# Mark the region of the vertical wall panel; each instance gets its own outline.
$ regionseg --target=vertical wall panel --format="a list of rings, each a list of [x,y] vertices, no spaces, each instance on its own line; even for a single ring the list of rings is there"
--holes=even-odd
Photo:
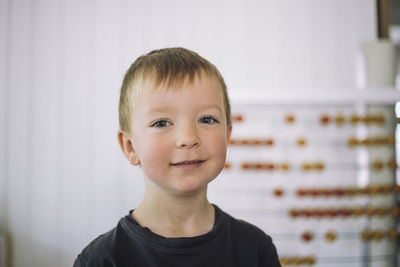
[[[58,65],[57,69],[58,83],[55,102],[57,107],[58,113],[57,121],[54,127],[56,128],[57,144],[57,152],[55,156],[57,159],[56,163],[57,169],[57,181],[56,196],[55,200],[59,208],[56,220],[57,230],[58,266],[63,267],[67,267],[71,266],[72,260],[74,253],[69,250],[64,245],[63,239],[64,235],[64,220],[65,216],[64,212],[65,208],[63,200],[64,184],[66,182],[64,178],[64,152],[65,134],[63,130],[64,122],[64,94],[66,89],[65,84],[65,74],[66,46],[65,42],[66,38],[66,4],[67,0],[59,0],[58,10],[55,10],[58,16],[58,33],[56,38],[58,39],[57,48],[58,52],[57,57]]]
[[[65,1],[65,53],[64,68],[65,72],[64,76],[63,111],[62,120],[63,124],[62,129],[63,134],[62,149],[64,153],[62,160],[62,186],[63,184],[62,193],[61,206],[63,207],[62,238],[61,242],[65,251],[72,256],[77,254],[79,250],[83,247],[88,236],[93,236],[92,228],[93,220],[93,210],[92,177],[89,176],[92,156],[88,146],[88,134],[93,131],[88,126],[89,119],[87,111],[91,108],[87,106],[89,96],[88,91],[89,84],[88,79],[89,70],[90,66],[89,61],[89,38],[91,29],[89,27],[89,18],[92,11],[89,1],[75,1]]]
[[[116,169],[116,160],[120,154],[117,142],[116,135],[118,127],[116,123],[118,114],[118,92],[121,81],[121,75],[125,70],[118,66],[120,42],[120,34],[121,30],[119,22],[120,16],[120,6],[111,1],[97,1],[95,11],[95,28],[93,32],[94,53],[93,58],[93,79],[91,83],[90,92],[92,104],[93,132],[91,139],[93,143],[93,160],[94,166],[103,166],[103,168],[96,168],[93,170],[94,208],[94,215],[95,221],[100,221],[105,222],[101,225],[95,225],[95,230],[97,235],[110,229],[116,224],[122,214],[126,212],[122,210],[124,196],[123,191],[124,184],[122,178],[115,175]],[[99,73],[108,73],[100,77]]]
[[[121,14],[119,17],[120,38],[121,42],[119,52],[118,50],[120,65],[124,71],[126,71],[137,55],[142,55],[145,51],[144,46],[146,30],[145,32],[146,21],[142,19],[143,9],[144,4],[140,4],[140,1],[120,0],[119,13]],[[120,75],[121,81],[124,73],[122,72]]]
[[[314,3],[311,1],[303,1],[302,5],[295,5],[290,1],[286,0],[280,1],[277,7],[278,16],[274,25],[278,30],[274,33],[278,36],[275,41],[277,46],[270,50],[267,57],[263,57],[267,61],[271,52],[277,53],[278,58],[276,62],[278,87],[290,87],[295,84],[301,88],[309,84],[310,76],[310,59],[317,55],[312,53],[312,48],[320,41],[309,38],[312,32],[311,21],[320,14],[325,15],[332,2],[326,3],[319,9],[317,14],[310,12],[311,7]],[[320,20],[316,19],[321,27],[331,29],[330,20]],[[265,71],[265,76],[272,67],[270,64],[269,64],[262,63],[261,69]],[[267,43],[271,42],[268,35],[262,35],[261,43]],[[327,21],[329,25],[320,25]],[[262,77],[263,73],[258,73]],[[328,44],[330,39],[326,40]]]
[[[32,137],[32,170],[31,176],[32,180],[32,196],[31,207],[33,216],[31,221],[32,237],[34,244],[32,264],[36,266],[59,266],[58,261],[60,257],[57,245],[58,241],[58,218],[62,209],[57,201],[58,184],[57,154],[62,152],[58,148],[57,123],[60,114],[56,99],[59,88],[58,73],[58,32],[59,28],[58,21],[58,12],[53,12],[59,10],[58,1],[38,0],[35,6],[35,23],[34,40],[31,44],[33,52],[33,62],[34,80],[30,87],[33,92],[32,96],[33,108],[32,129],[29,129],[29,133]]]
[[[337,51],[335,45],[335,38],[339,37],[341,36],[334,36],[333,31],[335,24],[336,18],[339,14],[336,13],[335,4],[332,0],[328,3],[320,1],[313,1],[310,7],[310,11],[313,15],[309,25],[311,37],[310,40],[309,45],[314,48],[310,52],[311,71],[314,73],[313,77],[314,85],[319,86],[324,83],[331,85],[335,85],[334,76],[336,65],[335,67],[334,61],[335,57],[340,57],[340,51]],[[351,74],[353,71],[351,68],[350,70]],[[323,42],[323,46],[319,45]],[[335,54],[335,52],[339,52],[339,54]],[[345,28],[343,28],[344,32]]]
[[[10,61],[9,52],[10,46],[9,33],[10,35],[9,24],[10,21],[9,10],[10,5],[8,0],[0,0],[0,58],[3,58],[0,61],[0,149],[0,221],[0,231],[5,231],[7,227],[7,206],[8,202],[7,199],[8,161],[7,153],[8,149],[8,140],[6,128],[7,128],[9,119],[8,112],[8,95],[9,73],[8,73]]]
[[[59,267],[67,267],[71,266],[71,260],[73,253],[64,247],[63,237],[64,225],[64,208],[63,197],[65,177],[64,174],[64,152],[65,134],[63,130],[64,122],[64,112],[65,108],[63,104],[64,93],[66,89],[65,84],[65,57],[66,59],[65,51],[66,47],[65,43],[66,37],[66,21],[65,17],[66,11],[66,4],[67,0],[59,0],[58,10],[55,10],[58,16],[58,33],[56,38],[58,39],[57,46],[57,59],[58,63],[57,70],[57,80],[58,84],[56,92],[56,98],[54,101],[56,104],[58,113],[57,121],[54,126],[56,129],[57,143],[56,147],[58,152],[55,156],[57,159],[56,163],[57,173],[57,177],[55,178],[57,181],[56,196],[55,200],[59,208],[56,219],[57,231],[58,263]]]
[[[34,1],[12,1],[11,14],[11,42],[9,74],[9,116],[8,139],[8,186],[8,220],[9,230],[12,240],[12,248],[14,266],[29,266],[30,259],[32,259],[32,247],[33,243],[31,233],[31,224],[29,223],[33,216],[31,203],[32,199],[32,192],[31,191],[32,183],[31,179],[32,165],[31,159],[32,155],[32,136],[30,130],[32,130],[32,108],[33,106],[31,86],[33,81],[33,68],[32,47],[26,44],[32,44],[34,38],[33,34],[34,30]]]
[[[233,66],[242,70],[243,75],[231,75],[225,78],[231,80],[230,85],[238,84],[238,86],[243,85],[247,87],[258,86],[257,81],[253,77],[264,77],[266,86],[279,87],[279,63],[281,59],[279,52],[279,25],[283,19],[280,15],[279,10],[279,5],[266,1],[262,4],[256,4],[252,2],[243,6],[244,14],[244,25],[245,29],[242,36],[237,36],[237,39],[241,40],[241,46],[236,49],[244,53],[237,53],[238,60]],[[275,23],[265,23],[265,16]],[[269,65],[274,67],[264,68],[265,62],[267,60]],[[249,61],[251,61],[251,67],[245,67],[249,65]],[[251,43],[251,47],[247,46]]]

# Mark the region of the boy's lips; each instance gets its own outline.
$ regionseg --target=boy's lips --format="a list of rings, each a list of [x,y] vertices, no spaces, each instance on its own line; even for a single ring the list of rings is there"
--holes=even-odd
[[[171,166],[187,166],[200,165],[204,162],[206,161],[204,160],[186,160],[182,161],[174,163],[170,163]]]

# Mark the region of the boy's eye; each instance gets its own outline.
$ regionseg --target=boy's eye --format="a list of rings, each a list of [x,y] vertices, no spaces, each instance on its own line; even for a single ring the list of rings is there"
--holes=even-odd
[[[219,121],[214,118],[210,116],[207,116],[202,118],[201,117],[200,122],[206,124],[210,124],[219,123],[217,122]]]
[[[160,128],[166,127],[170,125],[171,125],[171,123],[165,120],[161,120],[154,122],[151,126],[151,127],[155,127]]]

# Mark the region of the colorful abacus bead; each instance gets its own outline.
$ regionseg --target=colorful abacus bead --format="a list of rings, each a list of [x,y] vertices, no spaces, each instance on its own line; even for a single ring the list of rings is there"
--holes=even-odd
[[[372,163],[372,169],[377,172],[382,170],[383,168],[383,162],[380,160],[374,160]]]
[[[321,195],[327,197],[331,196],[333,192],[331,189],[327,188],[324,188],[319,191],[321,191]]]
[[[309,192],[310,196],[315,197],[317,197],[319,194],[319,190],[315,188],[313,188],[309,190]]]
[[[275,188],[273,192],[273,194],[277,197],[282,197],[284,194],[284,190],[281,188]]]
[[[395,141],[393,136],[389,136],[385,138],[385,143],[388,145],[394,145],[394,143]]]
[[[313,256],[307,256],[306,258],[305,256],[305,260],[304,263],[308,265],[314,265],[316,261],[315,257]]]
[[[301,137],[297,139],[296,142],[297,146],[302,147],[306,145],[307,143],[306,139]]]
[[[325,210],[321,208],[317,208],[314,212],[317,217],[320,218],[324,217],[326,214]]]
[[[381,187],[381,191],[383,194],[387,195],[393,192],[394,190],[393,186],[389,184],[388,185],[384,185]]]
[[[254,163],[254,168],[257,170],[259,170],[263,168],[263,164],[259,162],[255,162],[257,163]]]
[[[342,217],[346,218],[347,217],[348,217],[352,215],[352,210],[349,208],[345,207],[340,210]]]
[[[395,159],[390,159],[392,160],[389,160],[387,164],[388,168],[392,170],[396,170],[397,168],[397,163]]]
[[[398,229],[392,229],[387,232],[387,237],[391,240],[396,240],[398,238],[399,234],[397,230]]]
[[[305,189],[299,188],[296,193],[297,193],[297,196],[302,197],[306,196],[307,195],[307,191]]]
[[[228,143],[230,145],[236,145],[237,144],[237,140],[233,139],[230,139]]]
[[[379,146],[383,144],[384,142],[384,138],[379,136],[376,136],[376,137],[372,139],[373,144]]]
[[[325,239],[329,242],[334,242],[337,238],[337,233],[331,230],[331,231],[326,232],[325,237]]]
[[[252,142],[254,146],[258,146],[262,145],[262,140],[258,139],[254,139],[253,141],[252,139]]]
[[[295,256],[287,257],[289,256],[284,256],[279,258],[280,264],[281,262],[282,267],[287,266],[302,266],[306,265],[311,266],[315,264],[316,262],[316,260],[314,256],[303,256],[305,257],[299,256]]]
[[[351,147],[355,147],[359,144],[359,140],[358,139],[354,137],[350,137],[348,140],[348,146]]]
[[[337,114],[335,118],[335,121],[338,126],[342,126],[345,122],[345,117],[341,114]]]
[[[346,189],[346,194],[351,197],[355,196],[357,192],[357,189],[354,187],[350,187]]]
[[[292,257],[291,261],[292,265],[298,266],[302,264],[302,257],[298,256],[293,256],[295,257]]]
[[[331,217],[332,218],[336,217],[339,213],[338,210],[337,210],[334,208],[327,208],[326,211],[327,215]]]
[[[273,171],[275,168],[275,164],[271,163],[265,163],[263,167],[265,169],[269,171]]]
[[[363,122],[367,125],[371,123],[372,122],[372,118],[370,114],[366,114],[362,119]]]
[[[273,146],[274,144],[274,140],[272,139],[265,139],[263,142],[263,144],[269,146]]]
[[[303,171],[307,172],[311,170],[312,167],[311,164],[307,163],[303,163],[302,166]]]
[[[313,236],[312,232],[308,231],[304,232],[301,236],[301,239],[305,242],[307,243],[312,241],[314,236]]]
[[[369,194],[369,188],[367,187],[362,187],[357,189],[359,195],[365,195]]]
[[[304,209],[303,212],[302,211],[304,217],[309,218],[313,216],[314,214],[313,210],[308,209]]]
[[[242,122],[244,119],[243,115],[239,114],[235,115],[233,115],[231,116],[231,120],[234,122]]]
[[[321,115],[320,119],[320,123],[323,125],[325,125],[329,124],[330,120],[330,118],[328,114],[325,114]]]
[[[352,114],[354,115],[351,115],[350,120],[352,124],[356,124],[360,121],[360,117],[356,114]]]
[[[290,169],[290,164],[287,162],[282,162],[280,166],[281,170],[285,171],[289,171]]]
[[[325,167],[325,164],[322,162],[317,162],[314,164],[314,168],[318,171],[323,171]]]
[[[374,118],[374,122],[378,124],[384,124],[385,120],[385,118],[384,114],[381,113],[377,114]]]
[[[360,237],[361,235],[361,239],[365,242],[367,242],[371,241],[372,237],[372,233],[367,229],[363,231],[362,230]]]
[[[296,218],[300,215],[300,211],[296,209],[294,209],[294,208],[290,210],[289,213],[291,217]]]
[[[374,207],[368,206],[364,208],[364,212],[367,217],[371,217],[375,215],[376,213],[376,209],[372,208]]]
[[[246,162],[245,162],[241,164],[241,168],[245,170],[249,169],[250,168],[250,164]]]
[[[364,210],[360,207],[356,207],[352,209],[352,215],[356,217],[358,217],[364,214]]]
[[[371,139],[367,138],[365,138],[361,140],[360,143],[365,146],[369,146],[371,143]]]
[[[381,188],[375,185],[373,185],[369,187],[369,191],[370,195],[375,196],[379,194],[380,189]]]
[[[286,266],[289,265],[290,261],[291,260],[287,257],[280,257],[280,259],[279,259],[282,266]]]
[[[341,197],[345,194],[345,190],[342,188],[338,187],[338,188],[333,189],[333,195],[338,196],[336,197]]]
[[[247,139],[241,139],[240,142],[240,144],[245,146],[249,144],[249,140]]]
[[[294,123],[296,119],[295,120],[295,115],[293,114],[287,114],[285,117],[285,119],[286,123],[291,124],[293,124]]]
[[[375,230],[372,234],[372,236],[373,240],[377,241],[381,241],[384,237],[384,233],[380,230]]]

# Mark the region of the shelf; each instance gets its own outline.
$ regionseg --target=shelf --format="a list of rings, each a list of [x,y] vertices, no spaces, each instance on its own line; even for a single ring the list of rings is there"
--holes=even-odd
[[[366,89],[346,88],[335,88],[329,89],[325,88],[321,89],[315,88],[296,88],[291,90],[287,89],[258,89],[240,89],[230,90],[230,100],[233,105],[238,104],[394,104],[398,101],[400,101],[400,90],[393,88],[370,88]]]

